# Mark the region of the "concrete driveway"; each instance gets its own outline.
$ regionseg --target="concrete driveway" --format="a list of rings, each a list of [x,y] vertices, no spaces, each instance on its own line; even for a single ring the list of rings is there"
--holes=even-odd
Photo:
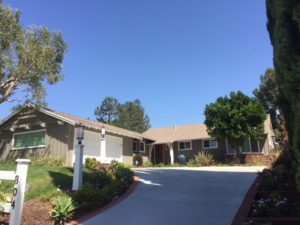
[[[141,178],[140,183],[134,192],[128,197],[117,205],[82,223],[84,225],[149,225],[230,225],[242,201],[245,194],[255,178],[257,171],[261,171],[264,167],[204,167],[202,168],[167,168],[135,169],[136,174]]]

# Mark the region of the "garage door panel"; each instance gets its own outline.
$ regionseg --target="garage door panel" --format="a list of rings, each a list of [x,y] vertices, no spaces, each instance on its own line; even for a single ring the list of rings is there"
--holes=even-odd
[[[110,159],[108,160],[112,160],[114,159],[120,161],[122,160],[122,153],[123,139],[118,137],[107,135],[106,146],[106,158]]]

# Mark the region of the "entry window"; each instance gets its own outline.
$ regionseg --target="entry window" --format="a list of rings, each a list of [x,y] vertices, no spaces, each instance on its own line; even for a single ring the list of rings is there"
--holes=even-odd
[[[133,152],[137,152],[138,151],[137,146],[137,142],[135,140],[133,143]]]
[[[208,139],[210,140],[203,140],[203,149],[209,149],[218,148],[218,145],[217,140],[213,139]]]
[[[145,152],[145,142],[140,142],[139,147],[139,152]]]
[[[191,150],[192,149],[192,145],[191,141],[181,141],[183,142],[178,142],[179,150]]]
[[[13,149],[33,148],[40,147],[44,147],[45,145],[45,138],[46,134],[45,130],[41,130],[43,131],[38,131],[26,132],[18,133],[14,134],[13,145]]]

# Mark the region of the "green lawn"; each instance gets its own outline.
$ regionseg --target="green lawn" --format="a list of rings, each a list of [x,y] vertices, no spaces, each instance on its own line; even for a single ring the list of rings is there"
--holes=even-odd
[[[43,197],[57,190],[57,188],[68,190],[72,189],[71,188],[72,184],[73,169],[66,167],[58,167],[40,166],[30,165],[27,178],[27,182],[30,186],[30,190],[26,194],[26,201],[38,197]],[[0,170],[16,170],[16,164],[10,163],[0,163]],[[2,181],[1,186],[9,186],[8,182],[12,187],[12,182],[6,181]]]

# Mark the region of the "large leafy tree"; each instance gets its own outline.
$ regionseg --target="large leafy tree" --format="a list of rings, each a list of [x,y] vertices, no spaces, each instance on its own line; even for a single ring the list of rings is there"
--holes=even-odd
[[[99,107],[98,105],[98,107],[95,110],[95,115],[97,116],[97,120],[101,122],[109,123],[116,122],[116,121],[118,118],[118,113],[120,105],[117,99],[113,97],[109,96],[105,98],[104,99]]]
[[[58,32],[51,32],[45,27],[38,27],[34,26],[28,27],[23,27],[20,21],[21,12],[4,5],[2,1],[0,0],[0,104],[6,101],[13,101],[13,95],[18,91],[23,94],[24,100],[32,99],[39,103],[44,97],[46,93],[45,88],[45,83],[53,84],[63,79],[63,77],[61,73],[62,63],[64,55],[66,49],[66,45],[60,33]]]
[[[268,22],[267,26],[273,48],[274,57],[273,57],[276,74],[279,86],[279,92],[281,100],[280,104],[286,123],[289,139],[289,143],[296,159],[297,163],[297,184],[300,191],[300,40],[300,0],[267,0],[267,10]]]
[[[210,104],[206,106],[204,113],[206,118],[204,123],[206,124],[208,133],[212,136],[218,138],[228,138],[234,145],[235,150],[238,160],[240,155],[240,150],[243,144],[245,138],[249,138],[249,137],[258,139],[263,136],[264,130],[263,123],[266,117],[266,114],[264,109],[257,99],[248,97],[241,92],[231,92],[229,96],[219,97],[215,102]]]

